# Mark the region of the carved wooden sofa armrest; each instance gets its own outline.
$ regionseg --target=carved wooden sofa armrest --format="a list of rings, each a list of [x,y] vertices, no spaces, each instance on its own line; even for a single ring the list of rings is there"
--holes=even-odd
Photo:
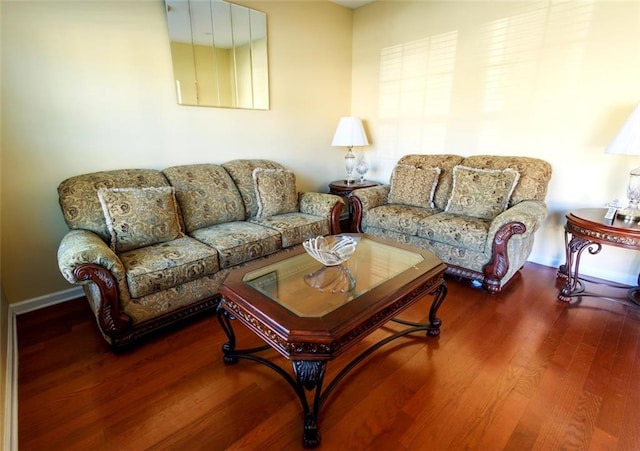
[[[99,236],[92,232],[85,230],[73,230],[66,234],[60,244],[57,255],[59,268],[66,280],[73,284],[86,285],[92,283],[94,287],[88,287],[89,292],[88,297],[93,310],[102,332],[109,341],[127,331],[131,326],[131,318],[120,310],[119,281],[126,286],[124,266],[116,255]]]

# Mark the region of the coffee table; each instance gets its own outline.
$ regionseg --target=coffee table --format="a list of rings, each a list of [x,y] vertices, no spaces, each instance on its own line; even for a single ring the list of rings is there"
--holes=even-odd
[[[228,339],[222,347],[224,363],[232,364],[241,359],[253,360],[273,369],[290,384],[302,404],[303,414],[303,446],[312,447],[319,445],[318,418],[320,409],[339,382],[355,367],[378,348],[398,338],[414,332],[424,331],[431,336],[439,336],[441,321],[436,315],[448,291],[443,277],[446,266],[433,253],[366,235],[352,234],[360,238],[356,252],[347,262],[337,267],[324,267],[310,256],[299,246],[288,252],[280,253],[231,272],[220,288],[222,296],[217,312],[218,319]],[[324,376],[327,362],[334,359],[389,321],[401,323],[407,327],[371,345],[346,365],[324,389]],[[417,323],[395,318],[401,311],[423,298],[426,293],[433,296],[428,323]],[[266,342],[266,346],[238,350],[232,322],[235,318]],[[293,362],[293,375],[277,364],[256,354],[271,347]]]

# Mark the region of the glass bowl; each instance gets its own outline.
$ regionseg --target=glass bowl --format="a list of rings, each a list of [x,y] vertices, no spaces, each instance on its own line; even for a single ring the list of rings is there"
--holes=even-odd
[[[327,237],[320,236],[306,240],[302,244],[307,253],[322,264],[326,266],[336,266],[348,260],[354,253],[358,244],[359,238],[346,235],[332,235]]]

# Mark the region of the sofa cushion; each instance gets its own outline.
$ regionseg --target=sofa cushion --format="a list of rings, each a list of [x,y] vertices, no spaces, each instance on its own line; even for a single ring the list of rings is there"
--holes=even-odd
[[[283,249],[301,243],[307,239],[322,235],[323,236],[331,233],[329,221],[327,218],[301,213],[289,213],[269,217],[259,220],[253,220],[251,221],[278,231],[281,236]]]
[[[240,191],[245,207],[247,218],[254,218],[257,213],[258,207],[253,178],[253,170],[257,168],[276,169],[285,169],[282,165],[269,160],[253,159],[236,159],[221,164],[229,174]]]
[[[441,170],[437,167],[420,168],[410,165],[397,164],[393,170],[390,181],[390,190],[388,200],[389,203],[401,204],[429,208],[434,208],[433,198]]]
[[[132,298],[137,298],[171,288],[200,278],[204,276],[216,273],[219,269],[219,264],[217,251],[190,237],[183,237],[174,240],[125,252],[119,255],[125,268],[128,287]]]
[[[459,215],[442,212],[421,220],[418,226],[417,236],[456,247],[480,252],[484,252],[491,220],[484,219],[463,215]]]
[[[519,173],[513,169],[495,170],[472,168],[459,165],[453,169],[453,189],[445,210],[449,213],[475,217],[485,219],[492,219],[506,209],[510,198],[519,178]]]
[[[440,211],[440,210],[394,204],[386,204],[371,209],[366,214],[364,225],[365,225],[365,231],[370,227],[389,230],[395,232],[410,235],[417,235],[419,223],[426,218]]]
[[[98,191],[98,197],[102,206],[108,229],[111,235],[111,248],[118,253],[172,240],[183,236],[175,195],[173,187],[157,187],[155,188],[103,188]]]
[[[214,164],[197,164],[193,165],[176,166],[165,169],[163,172],[174,188],[183,218],[185,229],[187,233],[200,228],[226,222],[245,220],[245,210],[241,195],[232,179],[222,166]]]
[[[228,268],[276,252],[282,247],[280,234],[276,230],[249,222],[242,221],[219,224],[205,228],[199,229],[191,233],[190,236],[214,248],[219,253],[220,268]]]
[[[256,168],[253,172],[253,177],[258,207],[256,218],[260,219],[282,214],[296,212],[298,211],[298,198],[296,188],[295,176],[291,171],[272,169]]]
[[[111,238],[97,191],[102,188],[147,187],[169,186],[168,181],[160,171],[149,169],[120,169],[118,170],[95,172],[71,177],[61,182],[58,188],[59,201],[65,221],[70,229],[82,229],[89,230],[99,235],[107,243]]]

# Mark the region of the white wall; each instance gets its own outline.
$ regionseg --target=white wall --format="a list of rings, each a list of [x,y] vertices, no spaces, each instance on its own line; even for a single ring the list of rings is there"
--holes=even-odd
[[[203,162],[221,162],[235,158],[273,158],[295,171],[299,189],[328,191],[328,183],[343,174],[343,153],[329,146],[339,117],[350,112],[352,10],[327,2],[242,2],[267,13],[271,111],[259,111],[180,106],[176,102],[164,5],[162,1],[3,1],[2,28],[2,228],[2,284],[10,304],[70,288],[57,269],[56,247],[67,230],[57,203],[56,186],[67,177],[92,171],[136,167],[161,169],[173,165]]]
[[[615,198],[624,199],[628,171],[640,165],[640,158],[604,155],[604,149],[640,98],[640,1],[585,1],[563,2],[443,1],[377,1],[355,11],[354,20],[352,113],[367,119],[373,146],[366,154],[375,167],[370,178],[387,181],[394,163],[402,155],[412,153],[494,154],[535,156],[550,161],[554,171],[547,198],[550,215],[543,229],[538,232],[531,260],[555,267],[564,261],[564,216],[571,208],[598,207]],[[640,267],[640,253],[605,246],[599,256],[584,256],[581,269],[586,274],[635,285]]]

